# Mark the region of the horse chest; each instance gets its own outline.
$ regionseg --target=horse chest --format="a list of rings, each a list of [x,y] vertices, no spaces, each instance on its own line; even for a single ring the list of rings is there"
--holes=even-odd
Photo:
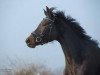
[[[65,75],[85,75],[83,73],[85,69],[85,63],[84,63],[80,65],[75,64],[74,62],[68,61],[67,65],[68,64],[67,66],[66,64],[65,71]]]
[[[70,66],[69,68],[68,66],[66,70],[65,68],[65,75],[83,75],[83,70],[84,70],[83,66],[81,67],[74,66]]]

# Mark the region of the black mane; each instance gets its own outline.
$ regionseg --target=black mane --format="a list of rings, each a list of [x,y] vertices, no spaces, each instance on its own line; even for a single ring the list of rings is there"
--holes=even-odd
[[[91,37],[87,35],[85,31],[80,25],[77,21],[70,16],[65,16],[64,12],[62,11],[58,11],[54,13],[55,17],[58,18],[62,19],[65,23],[71,27],[71,28],[75,33],[78,37],[84,40],[87,40],[91,42],[95,45],[98,46],[98,42],[97,41],[92,39]]]

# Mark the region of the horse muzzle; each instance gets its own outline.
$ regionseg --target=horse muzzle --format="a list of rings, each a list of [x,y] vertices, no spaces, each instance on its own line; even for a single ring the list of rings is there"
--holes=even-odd
[[[31,34],[26,40],[26,42],[27,46],[31,48],[35,48],[36,47],[36,43],[35,39]],[[37,41],[39,41],[38,39]]]

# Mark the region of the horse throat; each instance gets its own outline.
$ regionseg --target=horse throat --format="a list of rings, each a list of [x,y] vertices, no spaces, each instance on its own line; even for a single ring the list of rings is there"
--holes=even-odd
[[[81,64],[83,60],[83,56],[84,52],[83,53],[84,49],[83,51],[84,47],[82,46],[84,46],[80,39],[72,32],[65,31],[65,32],[61,30],[65,30],[66,29],[61,29],[60,31],[61,35],[59,37],[58,42],[60,43],[64,53],[66,62],[68,63],[69,60],[70,63],[73,62],[77,64]]]

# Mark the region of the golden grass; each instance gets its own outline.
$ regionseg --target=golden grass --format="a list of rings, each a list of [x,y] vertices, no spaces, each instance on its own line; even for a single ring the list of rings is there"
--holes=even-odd
[[[43,66],[31,65],[32,66],[23,67],[25,68],[15,70],[13,74],[14,75],[53,75],[53,73],[49,70],[51,69],[48,69]]]

